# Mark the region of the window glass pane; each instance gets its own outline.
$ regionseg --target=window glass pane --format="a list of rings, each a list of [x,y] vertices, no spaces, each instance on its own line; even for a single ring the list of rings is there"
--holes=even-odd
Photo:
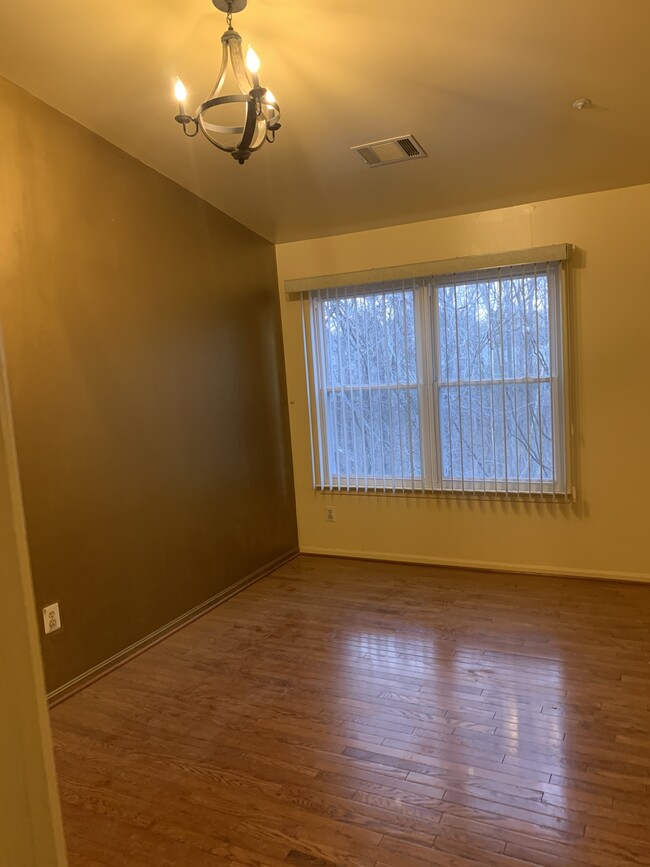
[[[328,393],[328,406],[330,458],[332,473],[338,477],[372,481],[395,478],[398,484],[421,476],[420,421],[417,388],[334,390]]]
[[[553,482],[553,461],[551,395],[550,382],[536,384],[516,383],[455,386],[440,388],[440,408],[442,471],[444,480],[460,479],[493,482],[517,481],[526,483]]]
[[[498,280],[442,286],[438,287],[438,313],[440,340],[440,360],[441,382],[476,381],[506,378],[510,379],[550,375],[550,350],[548,277],[544,274],[503,278]]]
[[[553,430],[551,388],[551,353],[548,275],[520,274],[482,280],[459,280],[457,284],[438,287],[437,295],[440,353],[439,417],[443,481],[462,480],[472,488],[477,481],[480,488],[508,485],[525,489],[528,484],[552,482],[554,477]]]
[[[417,372],[415,338],[414,295],[413,290],[351,297],[331,298],[322,302],[322,312],[328,384],[333,386],[352,385],[413,384],[417,383]]]
[[[414,295],[413,290],[328,299],[320,302],[323,328],[328,457],[331,473],[342,480],[353,479],[355,484],[384,480],[396,479],[398,484],[421,476],[421,443]]]

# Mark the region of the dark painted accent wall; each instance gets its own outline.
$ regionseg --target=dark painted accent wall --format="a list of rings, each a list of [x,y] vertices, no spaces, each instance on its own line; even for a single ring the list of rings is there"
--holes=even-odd
[[[297,547],[297,537],[274,249],[272,244],[23,91],[0,78],[3,121],[0,131],[0,321],[4,334],[37,606],[59,600],[64,630],[42,640],[48,688],[53,689],[98,664],[258,568]],[[225,156],[215,152],[215,172]]]

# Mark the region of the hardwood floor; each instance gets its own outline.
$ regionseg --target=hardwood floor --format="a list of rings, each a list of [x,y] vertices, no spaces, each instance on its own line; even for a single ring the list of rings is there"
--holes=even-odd
[[[332,867],[477,867],[561,867],[650,865],[650,586],[493,574],[302,556],[53,710],[54,737],[71,867]]]

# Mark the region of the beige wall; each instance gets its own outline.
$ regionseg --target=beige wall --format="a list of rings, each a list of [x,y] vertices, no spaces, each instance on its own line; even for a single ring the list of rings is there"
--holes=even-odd
[[[34,616],[34,602],[30,576],[20,492],[1,345],[0,347],[0,596],[3,618],[0,634],[0,691],[3,706],[0,712],[0,866],[5,867],[64,867],[65,856],[48,721],[38,638]]]
[[[650,579],[650,549],[648,542],[650,471],[648,432],[650,425],[650,292],[645,259],[650,228],[650,185],[646,185],[482,213],[283,245],[276,248],[283,315],[300,544],[303,551],[395,558],[426,562],[490,566],[573,574]],[[299,302],[285,302],[281,284],[288,279],[525,248],[569,241],[580,249],[573,275],[573,318],[576,397],[578,500],[575,504],[531,504],[349,494],[326,495],[313,492]],[[324,523],[324,504],[336,503],[337,524]]]
[[[48,688],[53,689],[96,665],[297,546],[274,246],[181,188],[6,81],[0,80],[3,121],[0,131],[0,324],[4,328],[18,451],[37,605],[59,600],[64,629],[42,641]],[[215,153],[214,172],[223,158]]]

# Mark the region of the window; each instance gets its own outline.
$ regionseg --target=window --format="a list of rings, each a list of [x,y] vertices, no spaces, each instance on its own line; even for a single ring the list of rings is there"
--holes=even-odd
[[[308,296],[310,327],[305,328],[311,382],[315,485],[324,489],[448,491],[475,494],[498,493],[524,495],[565,494],[567,490],[561,264],[544,263],[317,291]]]

